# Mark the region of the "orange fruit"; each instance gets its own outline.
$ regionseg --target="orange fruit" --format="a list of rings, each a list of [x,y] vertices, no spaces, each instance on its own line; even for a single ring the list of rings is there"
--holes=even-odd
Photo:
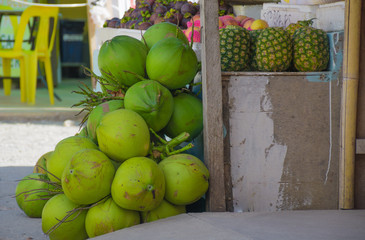
[[[260,19],[255,20],[252,24],[251,23],[250,30],[254,30],[263,29],[268,27],[268,23],[264,20]]]

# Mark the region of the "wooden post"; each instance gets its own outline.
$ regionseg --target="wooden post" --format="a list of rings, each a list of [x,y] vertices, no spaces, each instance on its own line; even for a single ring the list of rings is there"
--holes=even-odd
[[[207,211],[218,212],[226,211],[225,183],[224,182],[224,155],[223,132],[222,101],[222,92],[221,69],[219,46],[218,13],[218,1],[204,0],[200,0],[200,9],[202,28],[202,82],[204,125],[204,158],[210,172],[210,185],[207,196]]]
[[[358,0],[346,0],[345,21],[344,57],[343,58],[343,78],[341,112],[341,123],[340,127],[341,133],[340,156],[340,162],[339,171],[340,175],[339,184],[339,207],[342,209],[354,209],[355,173],[355,154],[356,128],[358,92],[360,51],[361,15],[361,7],[362,1]]]
[[[90,8],[91,7],[87,6],[87,16],[88,30],[89,48],[90,64],[90,68],[93,72],[93,53],[96,48],[96,42],[95,33],[96,27],[93,21],[92,20],[90,12]],[[91,77],[91,81],[92,87],[94,90],[96,86],[96,79],[93,77]]]

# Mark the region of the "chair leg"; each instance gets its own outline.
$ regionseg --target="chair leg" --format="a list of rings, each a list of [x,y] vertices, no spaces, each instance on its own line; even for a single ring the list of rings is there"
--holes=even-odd
[[[19,60],[20,64],[20,88],[21,98],[21,102],[26,102],[27,100],[27,94],[26,77],[26,68],[24,59],[21,59]]]
[[[27,96],[27,100],[28,104],[35,104],[35,99],[37,83],[37,55],[33,53],[30,53],[25,55],[25,59],[24,63],[25,63],[26,82]]]
[[[11,74],[11,59],[2,58],[3,66],[3,72],[4,76],[10,76]],[[11,90],[12,82],[11,78],[4,78],[3,80],[3,84],[4,92],[5,96],[9,96],[11,94]]]
[[[46,78],[49,95],[50,103],[52,106],[54,103],[54,95],[53,80],[52,69],[51,60],[48,58],[47,57],[44,61],[45,71]]]

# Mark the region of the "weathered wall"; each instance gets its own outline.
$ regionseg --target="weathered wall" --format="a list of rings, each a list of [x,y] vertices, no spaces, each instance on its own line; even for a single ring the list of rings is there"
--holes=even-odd
[[[234,211],[272,211],[290,209],[335,209],[338,205],[338,169],[340,102],[340,91],[341,85],[339,81],[317,82],[311,82],[304,76],[293,76],[249,76],[231,77],[228,84],[229,94],[229,112],[231,175],[232,179],[233,203]]]
[[[330,72],[322,73],[278,73],[274,74],[266,73],[240,73],[225,76],[224,90],[228,89],[224,107],[229,112],[229,143],[230,151],[233,207],[235,211],[271,211],[301,209],[338,209],[338,182],[340,115],[341,87],[342,40],[336,34],[331,59],[333,65]]]

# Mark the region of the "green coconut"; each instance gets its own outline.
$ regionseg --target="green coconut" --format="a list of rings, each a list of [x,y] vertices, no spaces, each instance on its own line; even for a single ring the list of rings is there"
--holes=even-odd
[[[85,125],[76,135],[75,133],[76,136],[89,137],[88,133],[87,128]]]
[[[164,173],[166,185],[165,199],[171,203],[177,205],[186,205],[194,203],[198,200],[204,195],[208,188],[209,184],[209,171],[201,160],[192,155],[188,154],[177,154],[166,158],[162,160],[159,164]]]
[[[142,221],[145,222],[150,222],[169,217],[184,213],[186,213],[186,209],[185,206],[181,205],[176,205],[172,204],[165,200],[163,200],[160,205],[156,208],[150,211],[141,212]]]
[[[44,233],[48,233],[49,238],[52,240],[63,240],[67,239],[78,240],[83,240],[88,238],[85,227],[85,221],[87,210],[77,210],[76,212],[72,213],[66,218],[65,218],[67,214],[71,211],[80,207],[80,206],[70,200],[63,194],[59,194],[52,197],[46,204],[43,209],[42,216],[42,230]],[[61,219],[63,222],[59,224]]]
[[[88,135],[93,141],[97,143],[96,129],[98,126],[100,122],[102,117],[107,113],[124,107],[124,101],[122,100],[111,100],[100,104],[93,109],[88,117],[87,125],[87,129]]]
[[[112,198],[108,198],[103,202],[96,205],[89,209],[86,216],[85,223],[86,231],[89,237],[91,238],[108,233],[125,228],[135,225],[140,224],[140,217],[139,212],[131,210],[124,209],[119,206],[114,202]]]
[[[173,97],[170,91],[166,88],[156,81],[152,80],[145,80],[135,84],[128,89],[125,95],[124,101],[125,103],[125,108],[132,110],[136,112],[142,116],[146,122],[148,126],[157,132],[164,128],[170,119],[173,112]]]
[[[177,38],[166,38],[157,42],[150,50],[147,56],[146,63],[146,69],[149,79],[155,80],[159,82],[170,90],[177,89],[184,87],[194,79],[198,69],[198,62],[196,54],[190,46],[182,40]]]
[[[40,218],[42,215],[42,211],[44,206],[50,197],[50,193],[46,191],[54,189],[45,181],[50,181],[46,174],[32,173],[23,178],[17,185],[15,192],[16,197],[16,201],[19,207],[28,217],[35,218]]]
[[[139,156],[146,156],[148,153],[150,145],[150,136],[149,129],[144,119],[137,113],[131,110],[125,109],[119,109],[108,113],[102,118],[99,125],[96,130],[99,148],[103,152],[110,158],[116,161],[122,162],[129,158]]]
[[[163,39],[173,37],[181,39],[184,43],[189,44],[189,42],[187,38],[181,29],[175,24],[168,22],[160,22],[162,23],[155,24],[147,29],[143,35],[142,42],[146,44],[149,50],[150,49],[151,49],[154,44]]]
[[[87,137],[77,136],[72,136],[64,139],[57,143],[54,150],[52,155],[49,158],[46,163],[48,174],[49,180],[56,182],[60,182],[64,169],[67,165],[73,155],[77,152],[83,149],[98,149],[98,147],[91,139]]]
[[[189,141],[195,138],[200,134],[203,129],[203,108],[202,101],[198,98],[190,94],[185,93],[181,93],[174,97],[174,110],[169,122],[163,130],[163,131],[168,137],[173,138],[177,136],[182,132],[186,132],[190,134]]]
[[[119,167],[115,175],[112,185],[112,189],[111,191],[113,200],[121,207],[126,209],[140,211],[149,211],[159,206],[164,198],[165,188],[165,181],[163,172],[155,161],[145,157],[135,157],[127,160]]]
[[[65,168],[62,177],[62,188],[66,196],[72,201],[78,204],[90,204],[98,201],[110,194],[112,181],[114,176],[115,170],[114,166],[109,158],[105,154],[98,150],[94,149],[85,149],[79,151],[73,155],[67,166]]]
[[[41,156],[37,161],[33,169],[33,173],[40,173],[47,174],[47,168],[46,164],[47,160],[53,153],[53,151],[49,151]]]
[[[146,46],[140,41],[132,37],[125,35],[120,35],[114,37],[110,40],[105,41],[102,45],[99,52],[98,59],[98,66],[103,77],[108,79],[112,76],[114,78],[122,85],[130,86],[139,81],[139,77],[135,75],[145,76],[145,66],[146,58],[148,50]],[[118,89],[110,89],[113,90],[120,90]],[[132,74],[129,72],[133,72],[135,74]],[[109,89],[111,87],[105,86]]]

